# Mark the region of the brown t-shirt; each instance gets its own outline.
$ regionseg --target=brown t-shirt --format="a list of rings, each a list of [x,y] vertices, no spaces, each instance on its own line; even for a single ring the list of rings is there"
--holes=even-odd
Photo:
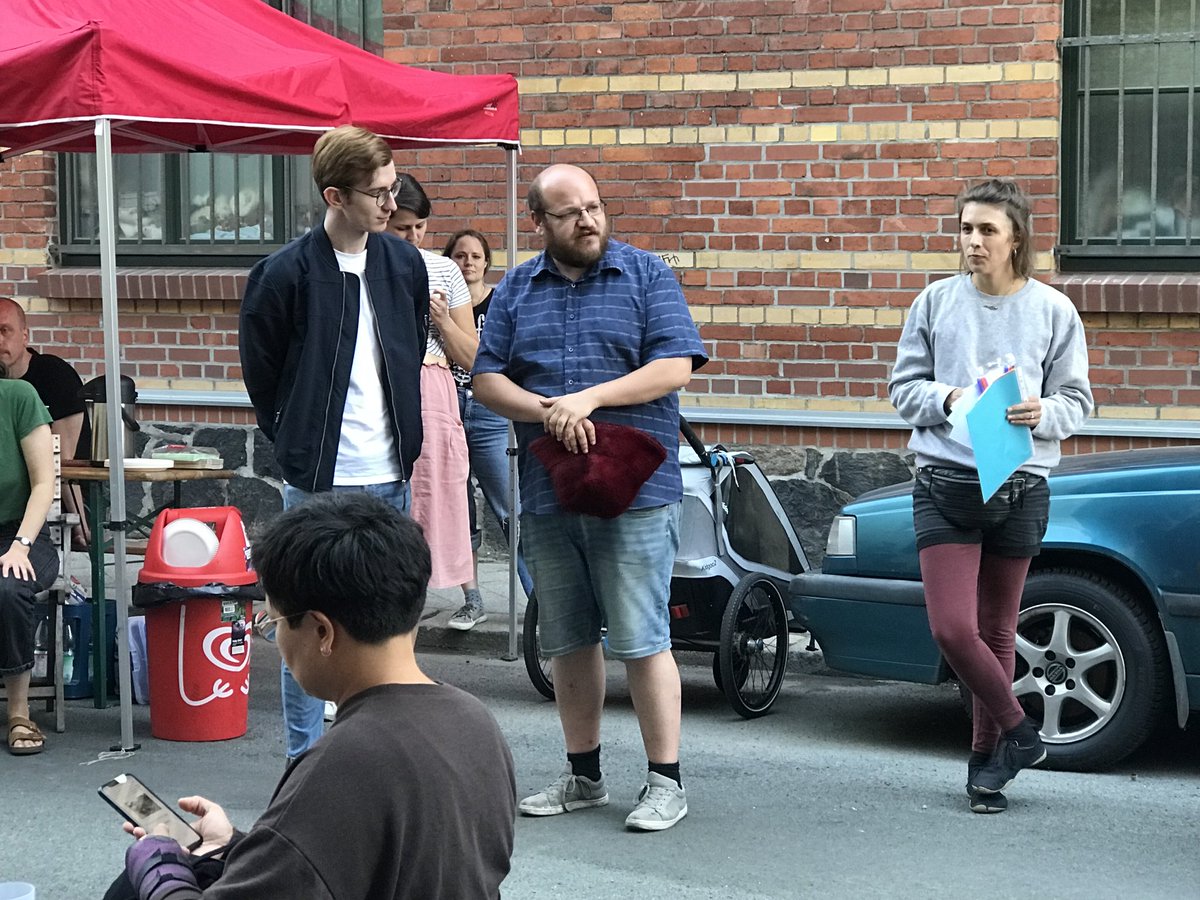
[[[285,773],[266,812],[230,852],[223,875],[202,894],[212,900],[295,900],[383,900],[407,898],[495,898],[510,867],[515,815],[515,777],[510,751],[494,719],[478,699],[450,685],[403,685],[373,687],[344,702],[330,731]]]

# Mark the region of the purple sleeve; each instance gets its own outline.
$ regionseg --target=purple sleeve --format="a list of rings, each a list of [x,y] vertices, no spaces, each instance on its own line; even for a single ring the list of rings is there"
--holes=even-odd
[[[162,836],[148,836],[130,845],[126,853],[126,873],[137,894],[138,900],[196,900],[202,896],[189,860],[179,844],[173,839]]]

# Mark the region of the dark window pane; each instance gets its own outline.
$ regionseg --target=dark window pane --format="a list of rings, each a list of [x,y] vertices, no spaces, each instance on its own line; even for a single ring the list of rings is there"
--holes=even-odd
[[[323,214],[324,205],[312,182],[309,160],[306,156],[275,157],[255,155],[210,154],[122,155],[113,158],[118,252],[124,259],[178,255],[180,261],[219,260],[221,254],[256,257],[308,231]],[[70,263],[74,257],[94,259],[99,246],[95,157],[89,154],[77,155],[61,154],[63,258]],[[373,52],[382,53],[383,40],[382,0],[267,0],[272,6],[297,19]]]
[[[1098,253],[1134,267],[1159,268],[1172,258],[1188,263],[1200,241],[1200,225],[1193,224],[1192,209],[1200,210],[1200,171],[1194,141],[1200,110],[1195,86],[1200,83],[1200,62],[1192,32],[1193,0],[1068,0],[1064,6],[1064,135],[1063,139],[1064,189],[1062,255],[1099,259]]]
[[[1084,10],[1086,33],[1093,36],[1100,35],[1116,35],[1121,33],[1121,9],[1125,0],[1093,0],[1089,4],[1086,0],[1082,0]]]
[[[1156,33],[1157,29],[1155,4],[1154,0],[1125,0],[1125,15],[1126,19],[1124,33],[1128,35],[1147,35]]]

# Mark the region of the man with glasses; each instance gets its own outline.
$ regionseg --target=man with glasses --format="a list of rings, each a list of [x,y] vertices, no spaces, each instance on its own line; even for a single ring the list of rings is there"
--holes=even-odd
[[[284,773],[265,812],[245,834],[236,833],[222,807],[200,796],[178,801],[204,842],[187,854],[173,839],[126,827],[139,840],[127,848],[125,874],[110,889],[105,900],[215,896],[268,900],[334,898],[499,898],[499,886],[509,870],[514,836],[515,779],[511,754],[493,716],[476,697],[424,675],[414,654],[416,631],[430,575],[430,553],[419,527],[384,501],[361,494],[325,494],[276,518],[254,541],[255,562],[280,652],[307,691],[339,702],[338,722],[328,735]]]
[[[365,491],[379,496],[404,513],[409,509],[409,477],[421,447],[420,370],[425,347],[429,293],[426,269],[416,248],[384,234],[395,204],[396,172],[390,148],[379,136],[355,126],[342,126],[319,137],[312,158],[312,175],[326,205],[325,219],[308,233],[257,263],[250,273],[240,315],[240,349],[243,378],[261,430],[271,442],[284,482],[284,506],[289,507],[323,491]],[[284,664],[282,678],[287,757],[294,759],[311,747],[324,731],[325,704],[303,693]]]
[[[624,661],[648,761],[648,775],[625,826],[646,832],[670,828],[688,813],[679,767],[680,680],[671,651],[668,608],[670,575],[677,546],[682,483],[678,460],[679,391],[707,358],[676,277],[660,258],[610,238],[609,221],[595,181],[581,168],[556,164],[536,176],[527,201],[545,251],[509,272],[495,290],[472,372],[477,400],[515,422],[521,451],[521,543],[539,600],[540,649],[553,658],[555,693],[567,751],[568,767],[554,782],[518,805],[523,815],[548,816],[607,804],[609,795],[600,769],[600,727],[606,672],[600,642],[602,622],[607,625],[608,655]],[[586,453],[595,446],[595,422],[636,428],[662,445],[667,455],[624,511],[612,519],[563,509],[547,469],[529,447],[534,439],[546,433],[571,453]]]

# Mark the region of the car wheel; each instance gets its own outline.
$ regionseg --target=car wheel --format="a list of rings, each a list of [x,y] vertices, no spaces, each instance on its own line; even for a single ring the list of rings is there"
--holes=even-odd
[[[1158,625],[1125,589],[1108,579],[1080,570],[1049,570],[1028,576],[1017,624],[1014,692],[1027,714],[1039,722],[1048,753],[1048,767],[1085,772],[1111,766],[1133,752],[1147,739],[1163,715],[1169,682],[1164,640]]]

